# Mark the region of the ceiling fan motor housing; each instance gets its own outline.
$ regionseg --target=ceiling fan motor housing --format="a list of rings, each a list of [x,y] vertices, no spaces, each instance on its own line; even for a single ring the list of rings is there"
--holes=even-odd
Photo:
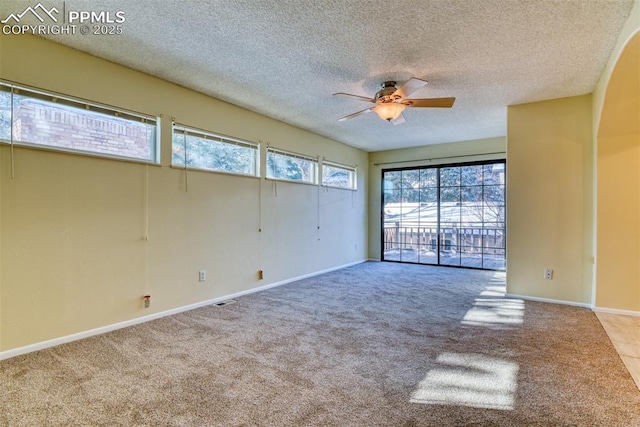
[[[387,81],[381,84],[382,88],[375,94],[375,98],[376,103],[381,104],[395,102],[402,98],[400,95],[394,95],[397,89],[395,81]]]

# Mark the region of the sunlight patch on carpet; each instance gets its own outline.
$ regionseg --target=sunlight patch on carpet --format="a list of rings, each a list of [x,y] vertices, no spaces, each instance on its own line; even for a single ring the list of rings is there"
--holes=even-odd
[[[422,404],[441,405],[451,405],[500,410],[513,410],[517,385],[518,364],[507,360],[475,354],[442,353],[436,360],[441,366],[430,370],[411,395],[410,402]]]
[[[521,325],[523,323],[525,306],[524,301],[520,299],[492,298],[479,298],[475,300],[474,305],[465,315],[461,322],[463,325],[480,326],[496,328],[503,328],[509,326]]]
[[[503,284],[506,284],[506,272],[504,271],[496,271],[494,274],[492,280],[491,278],[491,282],[499,282]]]
[[[506,286],[502,285],[498,286],[487,286],[484,291],[481,292],[480,296],[485,297],[504,297],[506,294]]]

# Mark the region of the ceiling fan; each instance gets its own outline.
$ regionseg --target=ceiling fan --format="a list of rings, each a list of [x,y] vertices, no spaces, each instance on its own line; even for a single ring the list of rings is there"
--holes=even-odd
[[[334,93],[333,96],[342,96],[377,104],[377,105],[341,118],[337,121],[345,121],[373,111],[377,113],[379,117],[396,125],[405,122],[402,112],[406,107],[448,108],[452,107],[455,100],[455,97],[443,98],[417,99],[407,99],[406,97],[424,86],[429,82],[413,77],[398,89],[395,81],[387,81],[381,84],[381,88],[374,96],[373,98],[369,98],[345,93]]]

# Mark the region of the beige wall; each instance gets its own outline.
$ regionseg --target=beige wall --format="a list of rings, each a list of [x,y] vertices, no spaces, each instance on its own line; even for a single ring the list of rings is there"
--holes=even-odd
[[[595,204],[596,216],[596,244],[595,305],[599,308],[640,312],[638,273],[638,249],[631,241],[615,242],[606,233],[621,231],[622,223],[631,227],[624,232],[637,233],[638,227],[638,195],[633,193],[633,189],[638,187],[637,174],[638,165],[635,157],[638,152],[637,131],[629,127],[628,123],[639,123],[638,108],[637,78],[639,78],[637,59],[627,58],[625,67],[618,69],[617,65],[630,41],[640,30],[640,0],[636,0],[630,16],[620,33],[617,43],[594,92],[594,133],[597,137],[594,147],[596,162],[597,191]],[[610,210],[613,206],[609,203],[612,195],[617,195],[615,202],[620,211],[616,212]],[[608,90],[614,74],[621,73],[614,84],[618,89]],[[627,52],[637,51],[637,45]],[[620,180],[626,182],[624,186],[619,185]],[[619,113],[622,123],[616,117]],[[620,84],[625,87],[620,92]]]
[[[640,312],[640,31],[628,43],[619,57],[607,86],[597,136],[597,242],[596,307],[625,310]]]
[[[590,304],[592,297],[591,281],[592,277],[592,138],[591,95],[574,97],[508,107],[507,144],[507,289],[509,293],[579,303]],[[546,267],[554,270],[553,280],[543,280]]]
[[[369,164],[369,258],[375,260],[381,260],[381,176],[382,170],[392,168],[434,165],[498,159],[505,159],[506,139],[503,137],[485,139],[427,146],[370,153]]]
[[[163,115],[161,167],[15,147],[15,179],[11,179],[9,146],[0,146],[0,352],[191,304],[366,259],[367,255],[366,189],[368,178],[368,153],[347,146],[149,76],[34,36],[2,36],[0,78],[152,115]],[[272,181],[204,172],[189,172],[186,192],[184,171],[169,167],[172,116],[181,123],[253,141],[263,141],[277,147],[358,166],[358,192],[320,188],[315,186]],[[147,293],[152,295],[151,309],[141,309],[141,297]],[[207,282],[198,283],[198,270],[207,269]],[[257,281],[257,270],[264,269],[264,280]],[[261,221],[263,233],[257,232]]]
[[[635,0],[634,5],[627,20],[623,26],[618,37],[616,44],[604,69],[593,93],[593,98],[594,136],[598,134],[598,128],[601,120],[601,116],[608,84],[619,57],[622,53],[625,47],[634,34],[640,31],[640,0]]]

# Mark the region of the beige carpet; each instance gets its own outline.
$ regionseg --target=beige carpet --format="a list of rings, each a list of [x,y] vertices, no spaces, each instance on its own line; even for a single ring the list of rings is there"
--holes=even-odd
[[[222,307],[211,306],[1,362],[0,419],[1,426],[499,426],[640,426],[640,394],[593,313],[585,309],[504,299],[504,273],[385,263],[368,263],[237,299],[237,303]]]

